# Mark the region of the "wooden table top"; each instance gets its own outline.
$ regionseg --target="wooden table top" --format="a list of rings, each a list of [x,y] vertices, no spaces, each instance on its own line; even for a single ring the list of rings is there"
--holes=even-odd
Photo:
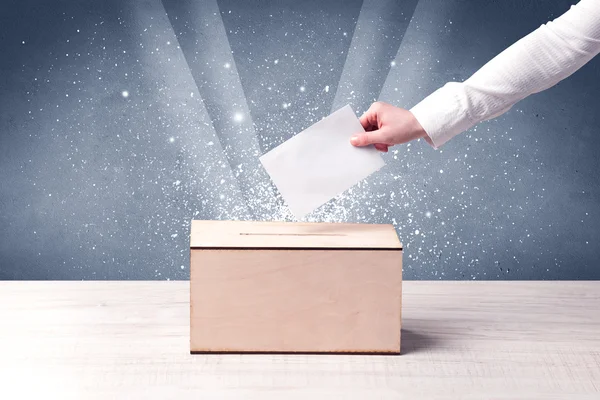
[[[423,282],[404,282],[402,356],[304,355],[189,355],[189,282],[140,282],[124,281],[119,282],[0,282],[0,398],[121,399],[153,398],[188,399],[271,399],[600,399],[600,282]]]

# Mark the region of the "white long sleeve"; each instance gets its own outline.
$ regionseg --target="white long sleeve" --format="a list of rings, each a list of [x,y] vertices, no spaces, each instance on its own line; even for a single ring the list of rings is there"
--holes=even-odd
[[[450,82],[427,97],[410,110],[421,124],[428,135],[427,142],[436,149],[455,136],[482,121],[496,117],[508,111],[514,104],[528,96],[549,88],[575,72],[600,52],[600,0],[581,0],[564,14],[527,35],[495,57],[463,83]]]

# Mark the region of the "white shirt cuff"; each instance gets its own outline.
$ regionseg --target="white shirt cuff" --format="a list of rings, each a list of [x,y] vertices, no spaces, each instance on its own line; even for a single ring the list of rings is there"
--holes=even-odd
[[[468,104],[461,104],[461,99],[466,99],[467,97],[458,95],[459,91],[462,90],[462,83],[450,82],[434,92],[412,108],[410,110],[427,134],[426,141],[433,147],[437,149],[458,134],[473,127],[477,122],[472,120],[467,112],[468,108]]]

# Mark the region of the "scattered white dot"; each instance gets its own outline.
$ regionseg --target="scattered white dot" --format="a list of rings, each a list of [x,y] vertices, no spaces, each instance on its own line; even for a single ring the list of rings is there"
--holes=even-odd
[[[231,66],[231,64],[229,63],[225,63],[224,66],[224,68],[229,69]]]
[[[170,45],[172,43],[169,41],[167,41],[167,45]]]
[[[417,229],[416,231],[415,229],[415,235],[419,235],[420,233],[421,232]]]
[[[443,173],[443,171],[444,170],[440,169],[439,173]]]
[[[325,92],[329,92],[329,87],[328,84],[325,88]]]
[[[244,117],[243,113],[239,113],[239,112],[234,114],[234,118],[233,118],[235,122],[239,122],[243,121]]]
[[[175,139],[174,137],[170,137],[169,140],[170,143],[172,143],[176,140]]]
[[[25,41],[22,41],[23,46],[25,43]]]
[[[186,266],[182,265],[179,267],[183,270],[186,268],[184,267]]]
[[[433,215],[432,214],[430,211],[427,211],[425,214],[426,217],[429,218]]]
[[[194,98],[192,97],[194,97],[194,93],[192,91],[190,94],[190,97]]]
[[[288,109],[290,107],[291,103],[283,103],[282,106],[284,109]]]
[[[277,58],[275,61],[274,59],[274,64],[278,64],[279,60]]]
[[[219,197],[222,201],[225,197],[225,195],[224,194],[220,194]]]
[[[130,93],[126,90],[125,90],[121,92],[122,97],[124,98],[128,98],[129,94]]]
[[[301,86],[300,89],[301,92],[304,92],[305,91],[305,87],[303,86]]]
[[[397,64],[396,63],[395,61],[391,61],[390,65],[393,67]]]

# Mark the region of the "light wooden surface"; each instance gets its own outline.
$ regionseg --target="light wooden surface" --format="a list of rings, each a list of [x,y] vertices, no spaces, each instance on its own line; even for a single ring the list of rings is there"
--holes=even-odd
[[[600,399],[600,282],[404,282],[404,295],[402,356],[189,355],[189,284],[185,282],[0,282],[0,399],[38,398],[77,399],[460,399]]]
[[[394,250],[253,250],[191,250],[191,347],[192,351],[294,352],[398,353],[400,349],[401,327],[402,251]]]
[[[193,220],[191,226],[190,246],[194,248],[230,248],[234,247],[251,248],[275,247],[280,248],[366,248],[401,249],[401,245],[394,227],[390,224],[325,223],[305,223],[250,221],[215,221]]]

